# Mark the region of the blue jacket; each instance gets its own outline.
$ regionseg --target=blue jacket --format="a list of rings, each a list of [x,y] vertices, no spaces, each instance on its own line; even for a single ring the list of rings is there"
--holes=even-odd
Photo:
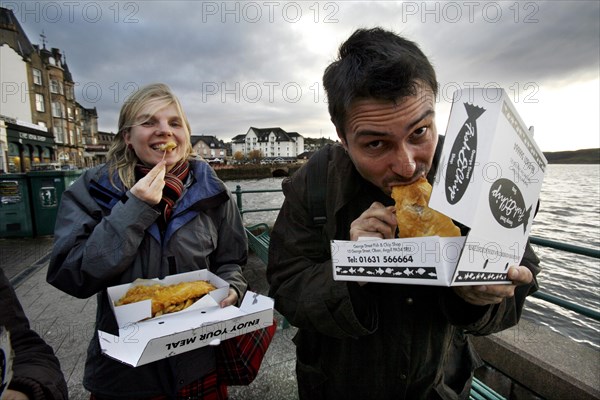
[[[175,206],[172,216],[165,231],[161,232],[156,221],[160,213],[153,207],[135,197],[128,191],[116,189],[109,181],[107,164],[87,171],[64,192],[57,218],[54,238],[55,242],[47,275],[48,282],[64,292],[83,299],[97,294],[98,302],[95,331],[89,346],[83,383],[87,390],[99,396],[124,399],[162,395],[173,395],[178,389],[203,376],[215,368],[214,351],[210,346],[135,368],[129,367],[101,354],[96,329],[114,333],[117,328],[106,294],[106,287],[131,282],[137,278],[161,278],[168,275],[206,268],[228,282],[243,297],[248,286],[241,272],[247,258],[247,241],[240,214],[228,190],[209,165],[202,161],[190,160],[191,173],[184,192]],[[121,187],[119,178],[115,176],[114,181]]]

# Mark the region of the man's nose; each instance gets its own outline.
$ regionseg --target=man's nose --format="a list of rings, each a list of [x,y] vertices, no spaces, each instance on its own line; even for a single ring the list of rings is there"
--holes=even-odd
[[[412,178],[416,172],[417,166],[414,155],[411,150],[407,148],[403,146],[398,148],[394,155],[391,168],[394,173],[403,177],[408,178]]]

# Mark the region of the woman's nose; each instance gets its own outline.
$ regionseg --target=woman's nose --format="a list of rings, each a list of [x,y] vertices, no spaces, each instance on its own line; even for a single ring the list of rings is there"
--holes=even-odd
[[[162,135],[166,134],[171,135],[173,134],[170,125],[168,121],[160,121],[158,125],[158,133]]]

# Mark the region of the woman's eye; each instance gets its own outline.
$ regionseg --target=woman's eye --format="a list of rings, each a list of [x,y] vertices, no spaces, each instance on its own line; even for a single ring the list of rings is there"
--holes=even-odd
[[[140,125],[148,127],[146,126],[153,126],[154,122],[155,121],[149,120],[142,122]]]
[[[180,127],[183,125],[178,121],[172,121],[170,125],[174,127]]]

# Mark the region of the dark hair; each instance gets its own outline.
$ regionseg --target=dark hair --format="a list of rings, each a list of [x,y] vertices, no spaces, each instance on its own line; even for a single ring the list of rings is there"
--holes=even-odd
[[[324,87],[327,95],[329,111],[332,122],[345,137],[344,129],[347,111],[354,100],[358,98],[373,98],[392,101],[396,101],[407,96],[415,95],[419,84],[424,83],[430,87],[434,95],[437,95],[438,87],[435,71],[427,58],[415,43],[405,39],[393,32],[378,28],[358,29],[340,46],[338,59],[326,68],[323,78]]]

